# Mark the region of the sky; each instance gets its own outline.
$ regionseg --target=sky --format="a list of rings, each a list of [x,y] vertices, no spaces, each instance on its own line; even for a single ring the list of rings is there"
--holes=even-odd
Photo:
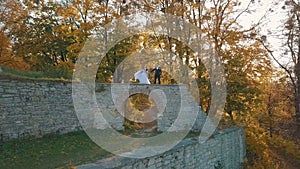
[[[249,28],[254,24],[258,23],[262,17],[266,14],[266,18],[263,19],[260,28],[262,33],[266,35],[267,35],[269,31],[276,32],[277,29],[280,28],[281,24],[283,21],[284,17],[282,17],[284,11],[280,8],[284,5],[283,4],[282,0],[265,0],[258,2],[258,0],[254,0],[256,1],[255,3],[251,4],[250,9],[252,9],[251,12],[248,12],[241,16],[239,20],[245,28]],[[246,7],[251,0],[240,0],[242,9],[246,8]]]
[[[251,27],[251,25],[258,23],[262,17],[266,14],[266,18],[263,19],[261,24],[259,28],[261,35],[265,35],[267,37],[267,41],[269,44],[273,52],[274,56],[282,62],[286,63],[290,62],[287,57],[282,57],[283,50],[282,45],[283,47],[283,40],[278,37],[282,34],[281,30],[286,18],[285,10],[281,8],[285,5],[283,0],[253,0],[256,2],[250,5],[252,6],[249,8],[255,10],[240,16],[242,17],[238,20],[242,26],[246,29]],[[251,0],[239,0],[241,3],[241,7],[242,9],[246,8],[246,7]],[[278,67],[278,65],[277,64],[273,62],[274,67]]]

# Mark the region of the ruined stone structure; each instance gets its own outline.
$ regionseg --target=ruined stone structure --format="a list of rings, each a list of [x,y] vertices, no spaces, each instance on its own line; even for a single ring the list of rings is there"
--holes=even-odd
[[[27,135],[41,135],[56,132],[63,133],[80,130],[81,126],[74,108],[74,104],[72,96],[72,83],[64,81],[50,81],[38,80],[40,81],[0,78],[0,132],[1,140],[6,140],[23,137]],[[126,84],[119,84],[116,88],[110,84],[96,84],[94,89],[96,98],[98,104],[98,108],[102,113],[109,125],[118,130],[123,130],[124,118],[122,112],[119,112],[129,96],[139,93],[150,95],[153,100],[156,100],[158,107],[156,121],[157,119],[157,131],[174,130],[187,130],[200,131],[206,119],[206,117],[187,90],[185,85],[156,85]],[[86,118],[85,123],[88,123],[95,127],[103,129],[109,126],[97,123],[94,113],[92,116],[82,117]],[[84,101],[86,96],[83,94],[75,97],[79,97]],[[84,110],[89,109],[88,103]],[[181,115],[178,119],[178,115],[181,110]],[[127,95],[123,92],[127,90]],[[116,98],[114,102],[113,97]]]
[[[147,111],[156,113],[157,130],[162,132],[187,131],[201,131],[203,124],[207,122],[206,116],[198,105],[185,85],[156,85],[126,84],[95,84],[95,86],[79,86],[79,88],[74,88],[72,93],[72,82],[57,80],[32,80],[8,78],[4,76],[0,76],[0,141],[2,142],[16,138],[20,138],[29,135],[43,135],[49,133],[65,133],[78,130],[82,130],[82,126],[88,126],[99,129],[104,129],[111,127],[117,130],[122,130],[124,127],[124,104],[130,96],[140,93],[148,95],[155,103],[156,107]],[[161,154],[141,159],[135,159],[120,157],[114,157],[102,160],[96,163],[82,165],[77,167],[82,169],[91,168],[119,168],[123,169],[150,168],[156,169],[169,168],[201,168],[206,169],[216,168],[237,169],[243,161],[245,154],[245,141],[243,128],[240,127],[216,132],[204,142],[199,141],[197,137],[184,140],[171,149]],[[94,110],[101,113],[107,123],[103,123],[97,119],[100,114],[94,113],[81,114],[77,112],[84,112],[88,112]],[[79,92],[74,95],[74,90],[81,90],[80,87],[85,88],[91,88],[90,93]],[[91,104],[88,97],[94,98],[96,103]],[[75,111],[77,106],[82,111]],[[75,103],[76,97],[80,97]]]

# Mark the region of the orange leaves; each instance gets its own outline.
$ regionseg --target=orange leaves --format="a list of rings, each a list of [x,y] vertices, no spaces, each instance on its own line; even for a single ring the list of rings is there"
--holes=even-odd
[[[0,65],[3,65],[7,67],[19,70],[26,70],[30,68],[30,66],[26,63],[24,62],[23,58],[19,57],[17,57],[13,56],[12,50],[11,47],[10,39],[6,36],[4,32],[0,32]]]
[[[0,57],[0,65],[2,65],[13,69],[22,71],[27,70],[31,69],[30,68],[30,65],[23,60],[24,59],[20,57],[6,56],[2,56],[4,57]]]
[[[72,165],[70,165],[70,169],[76,169],[76,166]]]
[[[69,6],[65,8],[61,7],[57,9],[56,14],[56,15],[61,16],[65,19],[70,18],[76,18],[80,17],[78,15],[78,10],[72,6]]]

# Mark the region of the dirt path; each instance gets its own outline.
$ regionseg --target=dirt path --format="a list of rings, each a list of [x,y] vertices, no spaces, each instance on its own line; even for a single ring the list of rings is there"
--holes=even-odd
[[[271,150],[270,154],[272,158],[276,159],[276,162],[280,163],[279,164],[279,169],[300,169],[300,166],[297,166],[297,163],[294,158],[290,157],[287,156],[283,154],[278,150],[274,147],[270,146],[270,152]]]

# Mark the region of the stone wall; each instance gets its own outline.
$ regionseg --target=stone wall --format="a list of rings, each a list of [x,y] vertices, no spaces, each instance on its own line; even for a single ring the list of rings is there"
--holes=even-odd
[[[74,107],[74,94],[72,98],[72,83],[64,81],[38,80],[13,79],[0,76],[0,141],[11,140],[9,139],[23,137],[27,135],[41,135],[54,132],[63,133],[82,129],[82,125],[87,123],[96,128],[105,128],[109,126],[98,122],[96,113],[83,118],[79,118],[81,123],[79,123],[78,117],[82,114],[76,114]],[[187,90],[185,85],[161,85],[119,84],[117,87],[110,84],[97,84],[91,88],[95,93],[97,104],[97,109],[101,111],[109,125],[118,130],[122,130],[124,119],[122,109],[123,104],[129,96],[138,93],[143,93],[149,95],[154,99],[158,100],[157,105],[158,109],[157,120],[157,126],[159,131],[174,130],[188,130],[192,127],[192,130],[199,131],[201,129],[206,117]],[[84,93],[79,95],[80,101],[85,102],[87,98]],[[88,110],[90,105],[88,103],[83,106],[83,110]],[[194,126],[189,125],[195,120]],[[189,118],[195,116],[192,122]],[[180,111],[180,118],[177,118]],[[87,87],[83,85],[83,88]],[[164,103],[163,105],[158,105]]]
[[[186,139],[181,142],[173,148],[165,153],[150,157],[142,159],[135,159],[116,156],[98,161],[99,162],[77,166],[78,169],[109,169],[113,168],[122,169],[144,169],[148,168],[153,169],[197,169],[239,169],[243,161],[246,154],[245,149],[245,143],[244,132],[242,126],[237,128],[226,129],[215,134],[203,143],[199,142],[197,137]]]
[[[1,140],[10,140],[8,139],[23,137],[27,135],[42,135],[46,133],[61,132],[67,132],[80,129],[80,125],[74,112],[73,104],[71,96],[71,83],[60,81],[36,81],[15,79],[3,78],[0,79],[0,132]]]

